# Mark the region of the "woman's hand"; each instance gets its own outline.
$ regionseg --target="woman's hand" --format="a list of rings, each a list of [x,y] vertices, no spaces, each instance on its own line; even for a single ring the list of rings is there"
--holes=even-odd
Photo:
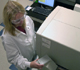
[[[43,69],[41,68],[45,65],[42,64],[39,64],[35,61],[39,60],[37,59],[33,61],[32,61],[30,65],[31,68]]]

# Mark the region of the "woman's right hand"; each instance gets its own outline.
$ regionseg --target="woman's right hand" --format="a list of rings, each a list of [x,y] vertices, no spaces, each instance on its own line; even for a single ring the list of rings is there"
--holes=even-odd
[[[37,59],[33,61],[32,61],[30,65],[31,68],[43,69],[41,68],[45,65],[42,64],[39,64],[35,61],[39,60]]]

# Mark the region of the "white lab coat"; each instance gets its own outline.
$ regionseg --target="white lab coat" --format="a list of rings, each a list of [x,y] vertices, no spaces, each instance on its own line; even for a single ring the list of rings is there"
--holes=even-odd
[[[26,21],[26,29],[25,27],[26,34],[20,31],[19,32],[21,33],[15,32],[17,36],[13,36],[8,33],[4,34],[4,30],[2,35],[2,37],[1,35],[3,45],[5,50],[6,50],[7,56],[8,61],[16,66],[18,70],[26,70],[27,67],[30,67],[30,63],[32,59],[35,54],[35,44],[36,38],[34,30],[34,24],[30,17],[28,16],[27,15],[25,19]]]

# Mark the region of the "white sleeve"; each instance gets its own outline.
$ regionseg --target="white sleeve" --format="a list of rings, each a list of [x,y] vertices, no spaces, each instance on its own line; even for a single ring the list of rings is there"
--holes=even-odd
[[[31,27],[33,28],[34,34],[34,38],[36,38],[35,26],[33,21],[28,15],[28,18],[31,23]]]
[[[27,17],[27,18],[30,22],[33,29],[34,31],[35,29],[35,28],[33,20],[28,16]]]
[[[36,35],[34,23],[32,19],[28,16],[29,20],[31,23],[31,25],[30,25],[33,29],[34,35],[35,43],[36,41]]]
[[[10,63],[15,65],[17,68],[22,69],[27,69],[25,68],[30,67],[30,62],[20,54],[18,49],[17,49],[15,44],[8,42],[10,43],[6,42],[2,42],[5,50],[6,50],[7,58]],[[2,39],[2,41],[3,41],[3,40]]]
[[[36,42],[36,37],[35,26],[33,20],[28,16],[26,16],[26,21],[28,19],[30,22],[30,27],[32,27],[34,35],[35,40]]]

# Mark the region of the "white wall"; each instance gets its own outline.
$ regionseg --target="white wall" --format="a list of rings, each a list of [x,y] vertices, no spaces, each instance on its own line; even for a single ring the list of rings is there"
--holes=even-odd
[[[2,13],[3,13],[3,9],[8,0],[0,0],[0,23],[3,22]]]
[[[28,4],[30,6],[33,2],[28,0],[18,0],[16,1],[23,5],[24,9]]]

